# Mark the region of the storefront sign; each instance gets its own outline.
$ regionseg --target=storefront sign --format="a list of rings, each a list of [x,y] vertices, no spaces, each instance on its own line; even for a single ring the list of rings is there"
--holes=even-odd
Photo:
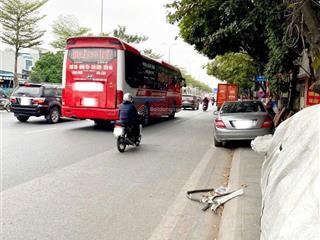
[[[307,96],[307,105],[310,105],[308,106],[313,105],[320,104],[320,94],[310,91],[308,91]]]

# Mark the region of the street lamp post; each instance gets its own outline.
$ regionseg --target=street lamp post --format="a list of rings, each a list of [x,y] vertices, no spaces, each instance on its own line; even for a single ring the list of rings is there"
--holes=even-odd
[[[162,44],[168,47],[168,61],[170,64],[170,57],[171,51],[171,47],[175,46],[177,43],[169,44],[164,43]]]
[[[101,36],[103,33],[103,0],[101,0]]]

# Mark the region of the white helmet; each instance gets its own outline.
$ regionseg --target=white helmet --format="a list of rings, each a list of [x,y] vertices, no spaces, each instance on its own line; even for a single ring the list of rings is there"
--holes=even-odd
[[[125,93],[123,97],[123,101],[127,101],[132,103],[133,101],[133,96],[129,93]]]

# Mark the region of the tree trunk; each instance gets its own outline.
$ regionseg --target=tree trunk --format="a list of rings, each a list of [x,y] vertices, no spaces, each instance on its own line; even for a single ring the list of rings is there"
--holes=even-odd
[[[18,67],[18,59],[19,49],[16,49],[15,53],[15,57],[14,70],[14,79],[13,83],[15,84],[13,84],[14,86],[12,87],[16,88],[19,84],[17,69]]]
[[[294,101],[297,96],[296,88],[297,80],[298,82],[299,66],[295,64],[292,75],[292,79],[290,80],[289,91],[289,95],[288,100],[287,109],[292,110],[294,107]]]
[[[304,34],[307,40],[310,45],[310,51],[312,62],[317,61],[315,60],[320,61],[320,20],[317,16],[314,9],[315,8],[312,4],[312,0],[305,0],[305,1],[301,9],[302,14],[303,16],[304,22],[307,28],[308,29],[304,30]],[[315,79],[320,80],[320,68],[318,65],[314,70]]]

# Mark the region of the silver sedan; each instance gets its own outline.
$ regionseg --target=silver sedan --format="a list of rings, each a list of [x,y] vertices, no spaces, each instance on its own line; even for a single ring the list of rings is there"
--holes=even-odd
[[[259,101],[236,101],[232,102],[225,102],[222,106],[219,112],[215,112],[214,129],[214,146],[221,146],[222,142],[233,140],[249,140],[261,135],[271,134],[273,130],[273,121],[263,104]]]

